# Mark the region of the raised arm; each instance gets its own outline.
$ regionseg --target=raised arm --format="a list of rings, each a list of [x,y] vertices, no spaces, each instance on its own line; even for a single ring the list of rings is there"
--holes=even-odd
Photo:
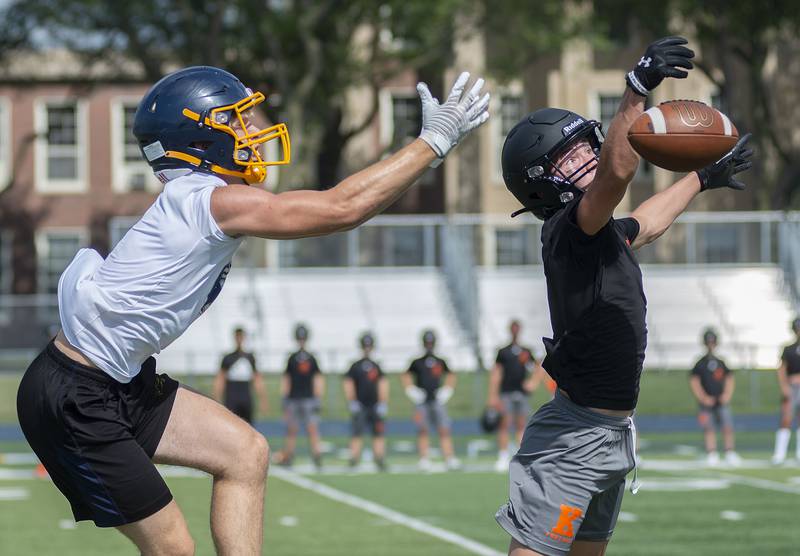
[[[627,132],[634,120],[643,113],[646,96],[667,77],[684,78],[689,74],[680,68],[692,69],[691,59],[694,55],[693,51],[685,47],[686,39],[679,37],[666,37],[651,44],[634,69],[626,75],[627,87],[618,110],[607,131],[594,180],[587,190],[578,207],[577,221],[581,229],[588,235],[593,235],[606,225],[625,193],[630,182],[635,174],[638,164],[638,157],[627,140]]]
[[[388,207],[408,189],[437,158],[441,159],[469,133],[488,119],[489,94],[480,95],[484,79],[478,79],[468,92],[464,93],[470,75],[465,72],[458,78],[445,102],[441,104],[432,96],[423,82],[417,86],[421,98],[423,119],[420,137],[391,156],[349,177],[327,191],[294,191],[276,194],[242,185],[234,185],[218,188],[212,194],[211,211],[221,230],[231,236],[247,235],[276,239],[282,239],[314,236],[352,229]]]
[[[746,186],[734,176],[746,170],[752,165],[750,158],[754,151],[745,147],[752,134],[747,134],[740,139],[731,151],[718,161],[705,168],[687,175],[668,188],[651,197],[634,210],[632,216],[639,222],[640,230],[632,246],[635,249],[653,241],[662,235],[685,209],[698,193],[705,190],[725,187],[736,190],[743,190]]]

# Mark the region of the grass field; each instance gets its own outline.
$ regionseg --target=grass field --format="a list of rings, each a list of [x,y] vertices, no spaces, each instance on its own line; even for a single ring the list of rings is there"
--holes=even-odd
[[[506,497],[507,475],[490,471],[490,456],[464,460],[465,471],[420,473],[413,468],[414,455],[392,452],[390,473],[377,474],[368,468],[351,473],[334,450],[321,474],[312,474],[304,457],[292,472],[274,469],[268,485],[264,554],[298,554],[326,556],[504,554],[509,539],[494,522],[493,514]],[[643,439],[642,452],[644,462],[638,478],[644,483],[637,496],[626,493],[619,525],[607,554],[626,555],[782,556],[800,553],[800,530],[794,525],[800,501],[800,466],[773,468],[766,463],[771,437],[765,433],[745,435],[745,465],[739,468],[707,469],[695,455],[678,455],[699,447],[698,435],[651,435]],[[73,524],[67,503],[47,479],[32,479],[32,462],[0,458],[0,555],[85,555],[136,554],[132,546],[116,532],[97,529],[90,523]],[[210,478],[203,476],[168,476],[167,480],[188,521],[200,555],[213,554],[208,524]],[[0,444],[0,453],[28,453],[24,442]],[[330,439],[339,449],[345,446],[346,438]],[[459,438],[458,449],[463,455],[468,438]],[[391,439],[390,446],[400,446],[405,439]],[[440,539],[441,533],[451,537],[452,543]]]
[[[694,414],[697,408],[688,388],[687,372],[678,371],[646,371],[642,378],[638,414],[679,415]],[[733,401],[733,412],[740,414],[777,414],[779,396],[775,373],[767,371],[745,371],[738,375],[737,386]],[[459,373],[456,392],[447,409],[453,418],[476,417],[482,409],[486,396],[486,376],[472,373]],[[0,374],[0,423],[16,423],[16,391],[21,374]],[[347,419],[347,411],[339,375],[326,375],[327,389],[323,405],[323,418]],[[411,419],[413,407],[404,395],[398,375],[390,375],[390,418]],[[271,407],[267,413],[259,415],[259,419],[280,419],[279,375],[265,375]],[[211,392],[211,378],[206,376],[177,377],[194,388],[206,393]],[[542,388],[532,396],[532,406],[537,407],[547,399],[548,395]]]

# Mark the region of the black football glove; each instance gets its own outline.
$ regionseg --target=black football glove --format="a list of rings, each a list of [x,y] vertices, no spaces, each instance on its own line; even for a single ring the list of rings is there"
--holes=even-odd
[[[684,78],[688,77],[688,72],[677,68],[693,69],[693,65],[691,61],[695,54],[692,50],[684,46],[688,42],[684,37],[673,36],[660,39],[650,44],[638,63],[626,76],[626,82],[631,89],[639,95],[646,96],[654,89],[667,77]]]
[[[701,184],[701,191],[725,187],[737,190],[745,190],[745,184],[735,178],[735,175],[750,168],[753,164],[750,160],[754,150],[744,147],[753,134],[749,133],[740,138],[732,150],[716,162],[696,172]]]

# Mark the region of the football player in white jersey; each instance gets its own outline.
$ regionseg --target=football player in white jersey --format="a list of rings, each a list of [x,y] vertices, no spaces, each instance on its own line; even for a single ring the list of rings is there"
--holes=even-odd
[[[183,516],[153,463],[164,463],[198,468],[212,475],[211,532],[218,554],[261,554],[264,494],[269,452],[265,438],[217,402],[188,390],[166,375],[156,373],[154,356],[174,340],[213,302],[223,286],[234,253],[246,235],[275,239],[315,236],[352,229],[392,204],[430,165],[435,165],[470,132],[488,119],[488,94],[481,96],[482,78],[467,89],[468,73],[460,75],[444,103],[433,98],[424,83],[417,86],[422,102],[421,137],[391,156],[347,178],[330,190],[272,193],[254,185],[264,182],[267,166],[290,163],[289,135],[284,123],[258,130],[249,112],[266,99],[262,93],[250,91],[232,74],[213,67],[190,67],[168,75],[153,86],[140,103],[132,128],[143,154],[165,187],[161,195],[105,259],[89,248],[79,251],[59,282],[60,333],[29,366],[18,390],[17,408],[22,431],[58,487],[70,503],[76,520],[92,520],[100,527],[115,527],[132,540],[143,554],[192,554],[195,546]],[[281,145],[282,155],[278,160],[267,160],[261,147],[269,140]]]

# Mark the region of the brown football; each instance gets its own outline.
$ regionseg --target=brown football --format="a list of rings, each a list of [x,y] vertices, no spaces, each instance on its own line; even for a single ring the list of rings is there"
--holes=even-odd
[[[687,172],[702,168],[716,161],[732,148],[738,140],[738,131],[725,114],[699,101],[683,100],[673,100],[661,104],[646,111],[634,121],[628,132],[628,139],[633,148],[646,160],[659,167],[678,172]]]

